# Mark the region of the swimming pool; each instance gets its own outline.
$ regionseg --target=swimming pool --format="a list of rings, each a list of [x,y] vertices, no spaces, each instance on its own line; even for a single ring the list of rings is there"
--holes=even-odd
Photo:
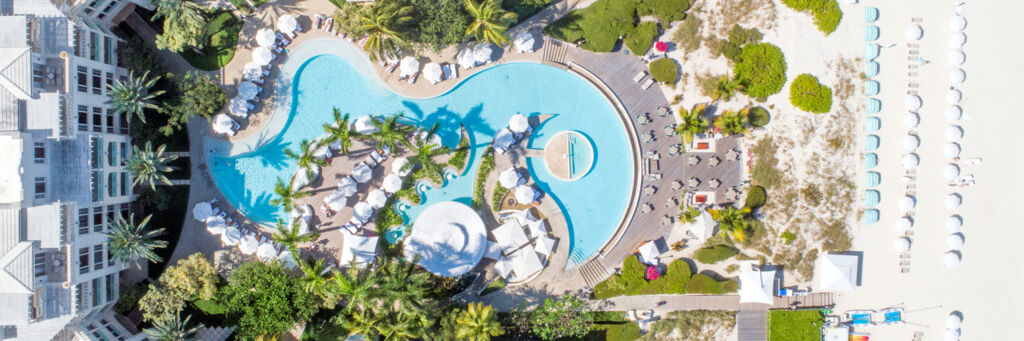
[[[509,63],[493,67],[467,78],[446,94],[431,99],[410,99],[392,93],[372,71],[374,67],[355,47],[333,39],[319,39],[305,43],[290,53],[289,60],[282,65],[282,76],[275,84],[278,96],[274,115],[257,134],[231,143],[209,137],[210,168],[214,181],[227,199],[252,219],[267,224],[284,214],[268,203],[272,196],[273,179],[290,177],[296,170],[295,163],[283,155],[283,148],[296,148],[299,140],[316,138],[322,134],[321,124],[331,120],[331,109],[337,107],[355,117],[402,112],[419,126],[442,125],[438,133],[445,145],[452,147],[458,144],[460,123],[466,128],[471,141],[470,166],[461,174],[447,174],[445,185],[437,189],[418,183],[417,188],[425,198],[422,204],[401,211],[410,222],[423,209],[441,201],[470,202],[480,157],[497,131],[506,126],[512,114],[521,113],[528,116],[543,114],[555,115],[534,130],[527,147],[541,149],[552,136],[564,130],[579,131],[594,148],[588,157],[593,163],[592,169],[576,181],[561,181],[547,171],[541,158],[527,158],[526,165],[538,188],[555,201],[566,215],[570,233],[570,267],[594,254],[614,233],[628,205],[633,175],[631,147],[621,120],[609,103],[591,84],[567,71],[536,63]]]

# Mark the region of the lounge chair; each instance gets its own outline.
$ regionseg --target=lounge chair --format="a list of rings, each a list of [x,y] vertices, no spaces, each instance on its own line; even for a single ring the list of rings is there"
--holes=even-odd
[[[350,223],[343,225],[343,228],[347,231],[352,234],[357,234],[359,229],[359,227],[351,223]]]
[[[369,166],[372,168],[374,168],[380,163],[374,158],[375,154],[376,153],[372,153],[364,162]]]
[[[647,76],[647,72],[645,71],[641,71],[636,75],[634,76],[633,81],[637,83],[644,79],[643,78]]]
[[[653,78],[649,78],[649,79],[642,84],[641,83],[641,88],[642,90],[646,90],[651,87],[654,83],[655,82]]]

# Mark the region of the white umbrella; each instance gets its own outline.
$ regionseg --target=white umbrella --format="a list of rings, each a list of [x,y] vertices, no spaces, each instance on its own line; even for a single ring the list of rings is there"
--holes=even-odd
[[[371,115],[367,115],[356,118],[352,125],[352,129],[361,134],[367,134],[372,133],[377,131],[377,128],[373,125],[375,118]]]
[[[920,140],[917,136],[913,135],[908,135],[904,137],[902,144],[904,150],[908,152],[912,152],[918,148],[920,144]]]
[[[945,112],[945,116],[947,120],[951,122],[959,120],[962,116],[962,109],[958,106],[952,105],[947,108]]]
[[[243,67],[242,74],[244,79],[251,80],[255,80],[262,79],[264,71],[260,65],[252,61],[246,63]]]
[[[208,202],[198,202],[193,208],[193,215],[196,220],[200,221],[204,221],[213,216],[213,212],[212,205]]]
[[[260,47],[253,50],[252,55],[253,62],[259,65],[267,65],[273,60],[274,56],[272,52],[269,48],[265,47]]]
[[[962,205],[962,196],[956,193],[951,193],[946,196],[945,205],[948,210],[954,210],[958,208]]]
[[[965,27],[966,29],[967,22],[965,18],[959,15],[955,15],[950,17],[949,24],[949,30],[956,32],[962,31]]]
[[[944,167],[944,177],[949,181],[954,181],[958,178],[960,173],[960,169],[958,165],[954,164],[949,164]]]
[[[546,235],[542,235],[536,239],[534,243],[536,251],[546,256],[550,256],[550,254],[554,246],[555,240],[551,238]]]
[[[519,186],[515,188],[515,199],[521,204],[527,204],[532,203],[536,194],[535,190],[531,186],[523,185],[524,186]]]
[[[959,341],[960,339],[960,333],[959,329],[947,329],[947,331],[944,335],[944,340],[947,341]],[[947,267],[953,267],[948,265],[947,265]]]
[[[229,102],[229,113],[234,116],[241,118],[244,118],[248,116],[248,110],[249,110],[247,101],[243,99],[238,97],[233,97]]]
[[[423,69],[423,75],[425,79],[433,84],[437,83],[443,80],[443,72],[441,66],[436,63],[432,62],[425,65]]]
[[[916,205],[916,199],[912,196],[905,196],[899,200],[898,205],[899,210],[904,213],[908,212],[914,209]]]
[[[263,47],[269,47],[273,46],[276,40],[276,34],[273,29],[265,28],[261,28],[256,34],[255,38],[258,46]]]
[[[896,229],[899,231],[905,231],[910,230],[913,224],[911,219],[907,217],[903,217],[899,219],[898,219],[895,225]]]
[[[339,181],[339,185],[335,192],[337,192],[344,197],[349,197],[355,194],[358,191],[357,184],[353,178],[349,176],[346,176]]]
[[[381,208],[385,206],[387,200],[387,196],[383,190],[376,189],[368,193],[366,201],[372,207],[376,209]]]
[[[948,217],[945,223],[945,227],[948,233],[955,233],[959,232],[962,227],[963,221],[961,217],[956,215]]]
[[[270,261],[276,258],[279,254],[272,243],[263,243],[258,246],[256,253],[257,257],[261,260],[266,261]]]
[[[954,33],[949,36],[948,45],[951,48],[959,48],[963,46],[966,42],[967,36],[962,32]]]
[[[465,69],[469,69],[476,66],[476,62],[471,49],[468,48],[461,51],[457,56],[457,61],[460,67]]]
[[[400,157],[393,160],[392,165],[392,172],[402,177],[408,174],[412,170],[410,169],[402,170],[408,163],[408,159],[404,157]]]
[[[400,77],[407,77],[412,75],[419,71],[420,63],[414,57],[408,56],[401,60],[400,67]]]
[[[961,260],[961,256],[957,253],[953,252],[947,252],[944,257],[944,264],[946,268],[952,268],[959,264]],[[957,331],[957,336],[959,334]]]
[[[286,14],[278,18],[277,22],[277,26],[278,30],[289,34],[296,30],[298,24],[296,19],[294,16]]]
[[[948,104],[952,105],[959,104],[962,98],[962,93],[958,90],[952,89],[948,91],[947,90],[946,99]]]
[[[245,100],[250,100],[255,98],[259,93],[259,87],[255,84],[251,82],[247,81],[242,83],[238,86],[238,98]]]
[[[904,154],[902,161],[903,167],[907,170],[914,170],[918,166],[920,161],[919,157],[915,154],[911,153],[912,154]]]
[[[225,114],[219,114],[214,117],[212,124],[212,129],[217,133],[222,133],[230,135],[234,135],[233,126],[233,120]]]
[[[961,149],[959,144],[951,142],[947,144],[944,148],[944,156],[948,159],[953,159],[959,156]]]
[[[517,113],[512,116],[509,120],[509,126],[510,130],[517,133],[521,133],[526,132],[529,128],[528,118],[524,115]]]
[[[907,39],[913,41],[920,40],[923,36],[923,29],[918,25],[911,25],[906,28],[905,33]]]
[[[532,52],[534,49],[535,41],[533,35],[528,31],[525,30],[516,35],[514,42],[516,49],[518,53],[528,52]]]
[[[232,226],[233,227],[228,227],[225,231],[221,236],[222,243],[226,245],[231,246],[238,244],[241,238],[241,233],[236,227]]]
[[[222,218],[218,216],[213,217],[207,220],[207,229],[210,233],[215,235],[219,234],[223,234],[227,228],[226,221]]]
[[[259,243],[255,236],[256,235],[248,234],[242,237],[241,241],[238,245],[239,251],[246,255],[250,255],[254,254],[257,250]]]
[[[315,144],[316,148],[313,152],[313,157],[320,159],[327,159],[333,157],[333,155],[330,149],[330,145],[326,144],[316,146]]]
[[[328,205],[331,210],[338,211],[344,208],[347,202],[347,196],[344,196],[342,191],[337,189],[324,198],[324,203]]]
[[[920,121],[919,115],[915,113],[906,113],[904,116],[903,122],[906,127],[911,128],[917,127]]]
[[[301,220],[308,223],[312,216],[312,210],[310,205],[305,205],[301,206],[296,206],[290,213],[291,222],[298,218],[301,218]]]
[[[497,132],[492,143],[495,148],[503,150],[507,150],[515,142],[515,138],[511,132],[511,131],[506,128],[503,128]]]
[[[283,266],[289,269],[293,269],[297,265],[293,257],[286,247],[280,252],[281,253],[277,256],[277,260],[281,262]]]
[[[426,139],[429,134],[429,132],[425,130],[422,130],[416,135],[418,139],[425,142],[425,143],[432,144],[440,146],[443,144],[441,139],[439,135],[435,134],[431,137],[429,141],[426,141]]]
[[[958,66],[963,64],[966,60],[966,56],[964,52],[960,50],[951,50],[948,54],[948,64],[951,66]]]
[[[966,74],[964,70],[959,68],[957,68],[950,71],[949,75],[950,81],[950,86],[958,86],[962,84],[966,79]]]
[[[922,100],[919,96],[915,95],[907,95],[905,99],[905,108],[910,111],[916,111],[921,108],[922,104]]]
[[[401,190],[403,179],[396,174],[392,173],[385,176],[383,182],[382,186],[384,190],[390,193],[394,193]]]
[[[353,172],[352,176],[356,182],[361,184],[370,181],[372,177],[372,169],[364,162],[360,162],[360,164],[356,166]]]
[[[947,238],[947,250],[960,250],[964,243],[964,239],[961,235],[957,234],[950,234]]]
[[[963,136],[964,131],[960,126],[956,125],[951,125],[946,128],[945,135],[948,141],[953,142],[960,140]]]
[[[521,177],[514,167],[510,167],[499,174],[499,181],[500,185],[506,188],[511,189],[515,187],[519,184]]]
[[[478,64],[484,64],[490,62],[493,51],[489,42],[484,44],[479,44],[474,48],[473,55],[474,61]]]
[[[904,237],[900,237],[895,240],[893,245],[895,250],[898,252],[905,252],[909,250],[911,242],[910,242],[909,238]]]
[[[957,314],[950,314],[946,319],[946,325],[947,329],[951,329],[954,330],[959,329],[962,325],[962,317],[961,317]]]
[[[353,206],[353,216],[357,219],[363,221],[368,221],[371,217],[373,213],[373,208],[368,203],[364,202],[359,202]]]

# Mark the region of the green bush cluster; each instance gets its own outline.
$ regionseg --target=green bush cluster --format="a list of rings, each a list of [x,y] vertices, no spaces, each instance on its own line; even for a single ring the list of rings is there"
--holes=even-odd
[[[828,35],[834,32],[842,18],[843,14],[836,0],[782,0],[783,4],[797,11],[802,11],[811,12],[814,18],[814,22],[817,28],[822,32]]]
[[[636,55],[644,55],[651,47],[655,38],[658,33],[658,28],[656,23],[652,22],[645,22],[636,26],[632,34],[627,35],[624,41],[625,45]]]
[[[478,170],[477,178],[475,180],[475,184],[474,193],[472,199],[472,207],[475,209],[479,209],[482,205],[483,202],[484,186],[486,179],[493,170],[495,165],[494,155],[494,151],[492,147],[488,147],[484,152],[482,156],[482,160]]]
[[[588,334],[581,339],[587,341],[632,341],[640,338],[640,329],[638,324],[625,318],[625,312],[621,311],[597,311],[590,313],[593,317],[593,324]]]
[[[802,110],[814,113],[826,113],[830,111],[832,102],[832,90],[827,86],[819,83],[816,77],[809,74],[801,74],[795,78],[790,87],[790,100],[793,105]]]
[[[738,289],[738,283],[734,280],[718,281],[704,274],[699,273],[694,275],[686,285],[686,291],[689,293],[693,293],[717,295],[722,294],[736,292]]]
[[[545,28],[543,33],[568,42],[577,42],[585,49],[596,52],[609,52],[613,50],[620,37],[624,37],[629,48],[636,54],[645,53],[650,46],[642,44],[650,36],[652,41],[657,32],[651,35],[651,28],[656,26],[638,23],[637,18],[646,15],[656,15],[665,23],[685,18],[685,10],[689,8],[688,0],[599,0],[585,8],[573,11]]]
[[[758,128],[766,126],[770,121],[770,115],[768,111],[762,107],[758,106],[750,108],[747,114],[748,116],[748,121],[752,127]]]
[[[696,250],[695,255],[696,260],[705,264],[714,264],[727,259],[731,258],[739,253],[737,250],[727,245],[713,245],[715,246],[703,248]]]
[[[637,16],[653,15],[658,17],[661,22],[666,23],[686,19],[686,11],[690,8],[690,4],[688,0],[638,0],[636,6]]]
[[[518,17],[518,22],[522,22],[545,8],[548,5],[553,1],[551,0],[504,0],[502,3],[502,7],[507,10],[516,13]]]
[[[752,186],[748,191],[745,203],[745,206],[750,208],[755,209],[759,208],[765,204],[767,198],[765,189],[760,186]]]
[[[501,203],[502,198],[509,192],[509,189],[499,185],[500,186],[495,186],[495,189],[492,195],[492,210],[497,213],[500,209]]]
[[[655,80],[662,83],[671,84],[675,83],[677,79],[679,71],[679,66],[672,58],[662,58],[649,63],[649,69],[650,73]]]
[[[467,136],[461,139],[459,144],[448,161],[447,164],[451,166],[460,171],[464,169],[466,165],[466,162],[470,147],[469,146],[469,140]]]
[[[185,49],[180,54],[195,68],[208,71],[218,70],[233,59],[238,38],[243,22],[230,11],[220,11],[209,21],[205,29],[206,37],[202,38],[205,44],[201,49],[202,54],[190,49]]]
[[[820,310],[773,310],[769,312],[768,328],[769,340],[806,341],[816,341],[821,339],[821,329],[824,319]]]
[[[734,67],[734,75],[743,87],[743,92],[753,97],[763,98],[780,92],[786,81],[786,73],[787,65],[782,51],[775,45],[767,43],[743,45],[740,61]]]
[[[648,265],[640,263],[636,255],[630,255],[624,260],[620,274],[614,275],[594,287],[593,299],[602,299],[624,295],[681,294],[692,293],[713,294],[717,293],[734,292],[738,287],[735,281],[729,280],[719,282],[702,274],[694,274],[688,263],[683,260],[676,260],[670,263],[665,273],[655,280],[647,280],[645,276]],[[688,284],[695,279],[704,282],[708,280],[714,283],[700,283],[692,286]]]
[[[759,43],[763,37],[762,33],[757,28],[744,28],[738,24],[734,24],[729,33],[728,40],[724,40],[718,41],[716,47],[717,53],[736,63],[740,61],[743,46],[750,44]]]

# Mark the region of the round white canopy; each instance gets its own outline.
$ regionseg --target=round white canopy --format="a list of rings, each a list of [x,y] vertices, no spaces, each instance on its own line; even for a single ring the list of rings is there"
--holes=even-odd
[[[219,234],[223,234],[226,230],[227,227],[226,222],[224,219],[218,216],[213,217],[207,220],[207,229],[210,233],[215,235]]]
[[[238,98],[245,100],[252,100],[258,95],[259,91],[259,87],[252,82],[247,81],[242,83],[238,87]]]
[[[408,159],[404,157],[400,157],[393,160],[392,165],[392,173],[398,174],[400,176],[404,176],[402,168],[404,168],[408,163]]]
[[[952,268],[959,264],[961,260],[961,256],[957,253],[953,252],[947,252],[944,256],[944,264],[946,268]],[[957,331],[957,337],[959,334]]]
[[[923,29],[918,25],[912,25],[907,27],[905,31],[905,35],[908,40],[915,41],[920,40],[923,36]]]
[[[473,55],[474,61],[478,64],[482,64],[490,62],[493,51],[489,42],[484,44],[479,44],[474,48]]]
[[[951,125],[946,128],[945,132],[945,136],[948,141],[952,142],[959,141],[963,136],[964,131],[960,126],[956,125]]]
[[[531,186],[523,185],[515,188],[515,199],[521,204],[527,204],[532,203],[534,198],[536,194],[535,190]]]
[[[948,45],[951,48],[959,48],[963,46],[966,42],[967,36],[962,32],[958,33],[954,33],[949,36]]]
[[[905,108],[909,111],[916,111],[921,108],[922,104],[922,100],[919,96],[915,95],[907,95],[905,99]]]
[[[958,157],[961,151],[959,144],[953,142],[949,142],[944,148],[944,154],[946,158],[951,159]]]
[[[918,148],[920,144],[920,138],[915,135],[908,135],[904,137],[902,143],[903,149],[908,152],[912,152]]]
[[[943,171],[945,179],[949,181],[955,181],[959,177],[960,173],[960,169],[958,165],[954,164],[949,164],[944,167],[944,171]]]
[[[371,217],[373,213],[373,209],[368,203],[364,202],[357,202],[353,207],[353,216],[357,219],[363,221],[368,221]]]
[[[278,251],[274,247],[272,243],[263,243],[258,246],[256,253],[257,257],[261,260],[266,261],[270,261],[274,259],[279,255]]]
[[[919,165],[920,161],[919,157],[915,154],[911,153],[903,155],[902,163],[903,167],[907,170],[914,170]]]
[[[440,65],[434,62],[430,62],[424,66],[423,71],[423,75],[427,81],[432,83],[436,83],[441,81],[443,77],[443,71]]]
[[[500,185],[506,188],[511,189],[517,186],[521,177],[514,167],[510,167],[499,174],[499,181]]]
[[[895,250],[898,252],[904,252],[908,251],[910,247],[910,243],[911,243],[909,239],[905,237],[900,237],[895,240],[893,245]]]
[[[357,183],[365,183],[371,180],[372,176],[372,170],[369,166],[364,163],[361,163],[353,169],[353,174],[352,176]]]
[[[962,196],[956,193],[951,193],[946,196],[945,205],[948,210],[953,210],[959,208],[962,204]]]
[[[402,58],[400,65],[400,77],[407,77],[412,75],[419,71],[420,65],[419,61],[414,58],[410,56]]]
[[[225,114],[219,114],[214,117],[212,124],[212,129],[217,133],[222,133],[232,135],[234,134],[233,129],[233,120]]]
[[[533,35],[528,31],[525,30],[516,35],[514,39],[514,43],[516,47],[517,52],[521,53],[526,52],[532,52],[534,49],[534,45],[535,43]]]
[[[359,116],[361,117],[356,118],[352,124],[352,129],[361,134],[369,134],[377,131],[377,127],[373,125],[378,120],[372,115]]]
[[[243,99],[239,97],[233,97],[229,102],[229,113],[234,116],[241,118],[244,118],[248,116],[248,103]]]
[[[476,61],[474,57],[472,49],[468,48],[459,52],[456,59],[460,67],[465,69],[469,69],[476,66]]]
[[[272,59],[273,61],[273,54],[271,50],[266,47],[259,47],[252,51],[252,58],[255,63],[259,65],[265,65],[269,64]]]
[[[919,115],[915,113],[911,113],[909,112],[904,115],[903,122],[906,127],[911,128],[917,127],[920,121]]]
[[[960,50],[951,50],[948,54],[948,64],[951,66],[958,66],[963,64],[966,60],[966,56],[964,52]]]
[[[512,116],[509,120],[509,129],[514,132],[518,133],[522,133],[527,131],[529,127],[528,118],[524,115],[517,113]]]
[[[962,116],[962,108],[956,105],[951,105],[946,109],[945,114],[946,119],[951,122],[959,120]]]
[[[260,65],[252,61],[246,63],[243,67],[242,74],[244,79],[251,80],[255,80],[262,79],[263,75],[263,71]]]
[[[201,221],[205,221],[213,216],[212,205],[208,202],[198,202],[193,208],[193,215],[196,220]]]
[[[950,71],[949,76],[950,86],[958,86],[962,84],[966,79],[966,74],[964,70],[959,68],[957,68]]]
[[[257,42],[258,46],[265,47],[270,47],[275,44],[276,38],[276,33],[272,30],[268,28],[262,28],[257,32],[255,37]]]
[[[966,19],[962,16],[958,15],[950,16],[949,25],[949,29],[952,31],[957,32],[961,31],[966,28],[967,23]]]
[[[355,194],[358,190],[357,184],[352,177],[346,176],[339,181],[338,187],[336,190],[341,196],[345,197],[349,197]]]
[[[421,257],[419,264],[432,273],[440,276],[451,277],[461,276],[474,268],[484,255],[488,245],[485,226],[479,215],[470,207],[454,201],[447,201],[432,205],[420,213],[413,225],[411,232],[404,242],[404,254],[406,258],[411,259],[417,256]]]
[[[959,329],[947,329],[947,331],[944,335],[944,337],[945,341],[959,341],[960,337],[960,333]],[[956,265],[956,263],[960,263],[958,259],[952,266],[948,261],[949,261],[949,257],[946,258],[947,262],[946,265],[949,269],[950,268]]]
[[[372,207],[376,209],[382,208],[386,205],[387,197],[383,190],[376,189],[368,193],[366,201]]]
[[[386,175],[383,181],[383,185],[382,186],[384,190],[390,193],[394,193],[400,190],[402,185],[403,181],[397,174],[391,173]]]
[[[952,313],[946,317],[946,327],[949,329],[959,329],[962,325],[962,318],[959,314]]]
[[[952,105],[959,104],[962,98],[962,93],[958,90],[954,89],[950,89],[952,90],[947,91],[946,97],[947,103]]]
[[[247,234],[241,238],[241,240],[238,246],[239,251],[246,255],[250,255],[254,254],[257,250],[259,243],[255,236],[250,234]]]
[[[240,231],[236,228],[232,226],[233,227],[228,227],[225,231],[221,236],[221,240],[223,244],[230,246],[236,245],[240,242],[241,235]]]
[[[911,219],[907,217],[903,217],[899,219],[898,219],[895,225],[895,228],[899,231],[903,231],[910,230],[913,224]]]
[[[964,239],[961,235],[953,233],[947,236],[947,250],[960,250],[964,243]]]
[[[291,33],[297,29],[298,25],[297,21],[294,16],[286,14],[278,18],[277,23],[277,29],[285,33]]]
[[[959,232],[962,227],[963,221],[961,217],[957,215],[954,215],[947,218],[945,224],[946,231],[950,233],[955,233]]]
[[[911,211],[916,205],[916,199],[911,196],[905,196],[898,201],[898,207],[900,211],[905,213]]]

